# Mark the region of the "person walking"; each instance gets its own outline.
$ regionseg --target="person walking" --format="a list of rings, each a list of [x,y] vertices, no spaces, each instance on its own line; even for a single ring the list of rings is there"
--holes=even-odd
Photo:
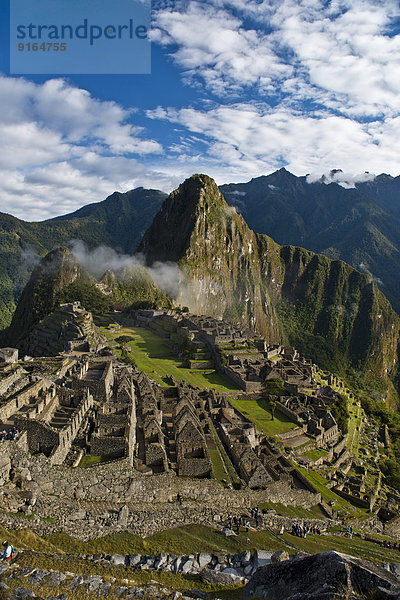
[[[6,560],[11,561],[14,556],[15,556],[16,552],[13,546],[6,541],[5,540],[2,544],[2,545],[4,549],[2,556],[0,557],[2,560]]]

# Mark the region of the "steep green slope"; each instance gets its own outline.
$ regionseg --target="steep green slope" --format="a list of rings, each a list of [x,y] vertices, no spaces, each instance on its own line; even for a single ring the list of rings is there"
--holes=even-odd
[[[341,372],[350,365],[383,376],[388,372],[395,373],[400,321],[390,304],[370,278],[340,261],[333,261],[324,256],[293,246],[280,246],[267,236],[254,233],[246,224],[242,216],[226,204],[214,181],[205,175],[195,175],[186,181],[168,197],[137,249],[145,254],[148,262],[171,260],[177,261],[187,280],[181,287],[179,300],[192,310],[206,314],[220,315],[256,327],[273,341],[281,339],[295,343],[297,347],[320,364]]]
[[[69,252],[68,248],[61,247],[47,254],[34,270],[22,294],[10,326],[5,335],[5,343],[14,346],[22,345],[28,333],[47,315],[55,308],[60,292],[72,284],[79,282],[84,285],[91,285],[92,279],[78,264],[74,256]]]
[[[400,279],[398,275],[400,267],[400,179],[382,175],[370,182],[360,184],[354,189],[345,189],[335,183],[327,185],[321,182],[307,183],[306,177],[297,177],[282,169],[268,176],[256,178],[244,184],[227,184],[220,188],[229,203],[238,207],[248,223],[256,232],[270,234],[278,243],[299,245],[332,258],[344,260],[357,269],[374,277],[395,308],[400,313]]]
[[[4,343],[26,350],[25,343],[30,332],[62,303],[78,301],[89,311],[97,313],[107,312],[116,305],[125,308],[135,306],[156,307],[161,306],[167,308],[171,307],[171,301],[158,287],[144,267],[137,265],[128,266],[116,273],[108,270],[99,282],[89,275],[78,263],[74,255],[65,247],[60,247],[45,256],[34,270],[22,294],[10,326],[4,333]]]
[[[74,239],[81,239],[91,248],[101,245],[107,245],[127,253],[133,252],[166,196],[161,191],[139,188],[123,194],[115,193],[102,202],[86,206],[76,212],[53,220],[35,223],[28,223],[6,214],[0,213],[0,330],[9,324],[19,298],[37,260],[54,248]]]
[[[267,288],[262,281],[256,235],[248,228],[241,215],[227,205],[214,181],[206,175],[194,175],[172,192],[159,211],[138,248],[138,252],[143,253],[148,263],[170,261],[177,261],[187,280],[181,286],[178,301],[197,313],[216,315],[241,322],[250,327],[256,327],[275,341],[279,340],[280,334],[277,316]],[[273,241],[269,240],[271,247],[279,248]]]

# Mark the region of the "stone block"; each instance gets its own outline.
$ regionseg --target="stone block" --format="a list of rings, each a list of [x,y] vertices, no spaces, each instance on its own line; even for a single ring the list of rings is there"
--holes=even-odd
[[[54,572],[50,574],[49,584],[53,586],[58,586],[66,579],[66,575],[64,573]]]
[[[232,536],[236,535],[234,531],[226,527],[224,527],[222,531],[222,535],[224,535],[226,537]]]
[[[36,597],[34,592],[26,588],[15,588],[12,593],[10,597],[10,600],[22,600],[26,598],[32,598]]]
[[[180,572],[184,573],[188,573],[192,571],[194,566],[193,560],[189,559],[181,566],[180,571]]]
[[[136,566],[140,563],[142,558],[141,555],[137,554],[129,554],[127,558],[127,565],[132,567]]]
[[[106,597],[109,595],[111,586],[111,583],[107,582],[103,582],[105,583],[101,584],[98,590],[97,595],[102,597]]]
[[[30,583],[33,585],[39,585],[42,581],[49,573],[49,571],[41,570],[42,569],[38,569],[31,575],[30,579]]]
[[[221,573],[215,572],[215,570],[204,568],[200,573],[202,580],[212,584],[227,585],[231,585],[233,580],[230,574]]]
[[[199,553],[197,557],[197,562],[199,566],[200,569],[204,568],[206,566],[211,563],[212,559],[212,555],[207,553]]]
[[[75,591],[83,582],[83,577],[80,575],[75,575],[68,586],[72,591]]]
[[[154,568],[157,569],[161,569],[168,561],[169,556],[168,553],[164,552],[161,552],[156,558],[155,562],[154,563]]]
[[[274,553],[270,551],[260,550],[257,549],[254,554],[254,566],[256,569],[271,563],[271,558]]]
[[[274,553],[271,557],[271,562],[273,563],[277,563],[289,560],[289,554],[284,550],[280,551],[278,551]]]
[[[112,556],[111,554],[111,563],[117,566],[125,566],[128,557],[124,556],[126,555],[117,554],[113,554]]]

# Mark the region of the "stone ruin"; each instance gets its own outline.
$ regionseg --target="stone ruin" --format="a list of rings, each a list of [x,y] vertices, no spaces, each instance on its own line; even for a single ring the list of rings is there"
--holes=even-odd
[[[321,397],[317,396],[308,396],[304,394],[300,394],[295,396],[282,397],[277,404],[277,409],[297,423],[301,430],[300,434],[311,436],[319,448],[329,448],[335,445],[341,436],[341,434],[336,421],[331,413],[329,403]]]
[[[281,479],[294,488],[305,488],[292,466],[277,450],[272,448],[251,422],[229,404],[226,398],[212,390],[202,390],[184,382],[171,381],[169,387],[163,387],[150,380],[144,373],[109,356],[92,354],[43,359],[34,359],[17,366],[5,365],[0,373],[0,427],[15,427],[26,435],[27,447],[31,453],[45,455],[53,465],[78,465],[84,455],[91,455],[102,460],[125,458],[139,473],[156,475],[172,472],[181,478],[214,479],[213,463],[210,450],[217,454],[231,476],[231,486],[263,490]]]
[[[32,356],[56,356],[61,353],[97,351],[106,345],[106,341],[104,337],[99,334],[94,325],[93,321],[92,314],[84,309],[79,302],[74,302],[60,305],[57,309],[43,319],[30,334],[27,343],[26,352]]]
[[[312,362],[300,357],[295,349],[277,344],[270,345],[267,340],[224,321],[220,319],[186,313],[179,313],[171,310],[167,311],[137,310],[135,314],[135,324],[148,327],[164,339],[166,344],[178,349],[185,339],[190,341],[195,350],[189,365],[191,368],[215,366],[218,371],[246,393],[259,393],[263,391],[263,384],[266,379],[277,378],[281,379],[289,393],[295,394],[301,391],[315,390],[315,367]],[[221,354],[227,354],[226,364],[221,361]],[[206,356],[207,364],[203,363]],[[200,363],[195,362],[200,358]]]
[[[18,362],[18,349],[6,347],[4,348],[0,348],[0,363],[7,363],[12,364]]]
[[[49,372],[42,376],[41,369],[45,365],[40,361],[26,362],[26,367],[19,366],[11,371],[4,369],[0,381],[0,415],[1,427],[7,430],[14,426],[20,431],[26,431],[29,450],[33,453],[42,453],[49,457],[52,464],[62,464],[74,447],[77,457],[82,456],[84,452],[99,455],[105,458],[127,456],[133,456],[136,438],[136,416],[133,383],[128,370],[122,366],[116,369],[115,377],[113,363],[102,358],[84,359],[75,357],[53,359],[48,365]]]

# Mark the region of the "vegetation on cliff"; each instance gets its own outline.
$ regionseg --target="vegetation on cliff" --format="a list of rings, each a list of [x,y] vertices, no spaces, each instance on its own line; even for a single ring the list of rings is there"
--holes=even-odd
[[[322,367],[343,374],[352,369],[367,373],[370,379],[396,377],[400,320],[388,301],[369,276],[361,273],[340,260],[334,260],[294,246],[280,246],[266,235],[256,234],[247,226],[242,216],[228,206],[214,181],[206,175],[193,175],[167,198],[141,242],[138,250],[144,253],[149,264],[155,261],[176,261],[186,276],[186,283],[181,289],[179,300],[195,312],[222,316],[259,330],[273,342],[283,341],[292,344]]]
[[[82,240],[90,248],[105,245],[126,253],[132,253],[137,246],[144,232],[167,195],[157,190],[148,190],[138,188],[123,194],[116,192],[102,202],[88,205],[75,212],[55,219],[42,222],[28,223],[9,215],[0,213],[0,330],[9,325],[19,299],[35,265],[51,250],[72,240]]]
[[[160,290],[144,267],[137,265],[127,267],[116,273],[108,270],[99,282],[89,275],[78,263],[74,255],[65,247],[60,247],[46,255],[34,270],[28,283],[23,292],[10,326],[4,336],[4,343],[23,348],[28,335],[36,326],[41,321],[62,303],[78,301],[88,310],[97,314],[107,312],[115,307],[128,309],[132,307],[171,307],[171,300]]]

